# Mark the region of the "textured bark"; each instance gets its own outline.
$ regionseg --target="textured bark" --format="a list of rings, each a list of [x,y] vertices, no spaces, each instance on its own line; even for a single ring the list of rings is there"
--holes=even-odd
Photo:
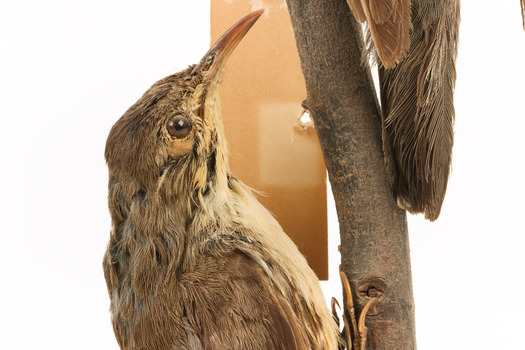
[[[321,144],[337,208],[341,237],[342,269],[349,278],[358,316],[371,297],[382,295],[379,300],[369,311],[366,320],[368,330],[368,349],[416,349],[415,324],[408,236],[405,212],[397,207],[394,194],[386,178],[381,143],[381,124],[378,105],[369,68],[361,64],[362,35],[360,26],[356,22],[344,0],[287,0],[307,88],[306,105],[315,123]]]

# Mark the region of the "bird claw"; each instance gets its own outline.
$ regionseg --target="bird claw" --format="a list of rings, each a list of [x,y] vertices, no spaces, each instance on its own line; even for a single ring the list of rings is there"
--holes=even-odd
[[[353,299],[350,284],[346,274],[342,271],[340,271],[340,276],[343,287],[344,293],[343,293],[345,309],[343,315],[344,325],[343,336],[346,340],[346,345],[348,350],[365,350],[366,346],[368,329],[365,325],[366,314],[372,305],[378,301],[379,297],[374,297],[369,300],[363,309],[359,317],[359,322],[356,321],[355,309],[353,303]],[[332,297],[332,312],[335,316],[335,304],[339,305],[336,300]],[[337,323],[339,324],[339,321],[337,317]],[[350,320],[348,320],[348,316],[349,314]]]
[[[365,325],[365,321],[366,315],[369,309],[379,298],[377,297],[372,297],[367,303],[363,309],[360,315],[359,320],[358,327],[360,339],[360,344],[361,350],[365,350],[366,348],[367,335],[368,329]]]
[[[331,307],[332,317],[336,323],[339,329],[340,323],[340,322],[339,318],[337,314],[337,311],[335,306],[337,305],[337,306],[340,310],[341,308],[336,298],[332,296],[331,301]]]
[[[353,298],[350,285],[348,279],[346,275],[343,271],[340,271],[340,276],[342,283],[344,292],[343,294],[345,309],[343,315],[345,326],[345,335],[348,349],[359,350],[359,342],[358,338],[359,336],[355,314],[355,309],[353,303]],[[347,313],[350,317],[350,321],[348,319]],[[354,337],[350,336],[353,332]],[[350,332],[350,326],[353,329]]]

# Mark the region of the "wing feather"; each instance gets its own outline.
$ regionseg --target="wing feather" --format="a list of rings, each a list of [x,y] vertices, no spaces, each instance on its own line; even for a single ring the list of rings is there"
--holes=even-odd
[[[410,0],[347,0],[349,6],[357,20],[362,23],[366,21],[369,28],[374,45],[376,54],[384,67],[388,68],[392,68],[405,57],[410,45],[410,29],[412,28],[411,17],[411,9]]]
[[[361,2],[361,0],[347,0],[347,2],[356,20],[362,23],[366,21],[366,17]]]
[[[383,24],[396,15],[396,8],[398,4],[398,0],[392,0],[388,1],[382,0],[368,0],[370,12],[371,17],[374,22],[378,24]]]
[[[453,0],[431,1],[415,0],[413,10],[414,28],[411,35],[411,45],[407,58],[393,69],[380,68],[380,83],[382,107],[384,122],[383,138],[387,170],[398,195],[398,204],[411,212],[425,212],[426,219],[435,220],[439,215],[446,190],[452,154],[454,116],[453,95],[456,77],[455,64],[456,59],[459,21],[459,1]]]
[[[291,307],[258,264],[243,253],[237,252],[225,257],[206,256],[194,272],[183,276],[182,287],[186,294],[185,299],[194,301],[185,305],[185,316],[194,333],[199,335],[200,341],[205,349],[221,349],[227,343],[230,349],[311,349],[306,344],[308,338],[296,317]]]

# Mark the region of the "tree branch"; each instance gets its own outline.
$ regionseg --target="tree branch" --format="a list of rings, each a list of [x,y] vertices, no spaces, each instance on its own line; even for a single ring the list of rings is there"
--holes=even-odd
[[[307,99],[305,103],[313,118],[321,144],[337,208],[341,237],[342,270],[349,278],[357,314],[361,312],[369,300],[376,296],[380,298],[370,309],[366,318],[368,333],[367,349],[416,349],[415,326],[408,235],[405,212],[397,207],[394,195],[385,175],[381,139],[381,123],[377,100],[369,68],[361,64],[362,33],[344,0],[287,0],[307,89]]]

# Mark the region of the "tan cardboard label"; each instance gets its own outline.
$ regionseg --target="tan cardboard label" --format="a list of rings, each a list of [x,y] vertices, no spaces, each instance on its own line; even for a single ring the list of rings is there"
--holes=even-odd
[[[328,279],[327,217],[326,200],[326,171],[316,133],[309,121],[300,121],[303,111],[300,104],[306,97],[305,86],[290,20],[285,1],[257,0],[211,0],[211,39],[212,43],[240,18],[253,11],[262,8],[265,12],[229,58],[220,91],[226,135],[230,148],[232,172],[241,180],[264,195],[257,195],[260,202],[273,213],[287,234],[293,239],[320,279]]]

